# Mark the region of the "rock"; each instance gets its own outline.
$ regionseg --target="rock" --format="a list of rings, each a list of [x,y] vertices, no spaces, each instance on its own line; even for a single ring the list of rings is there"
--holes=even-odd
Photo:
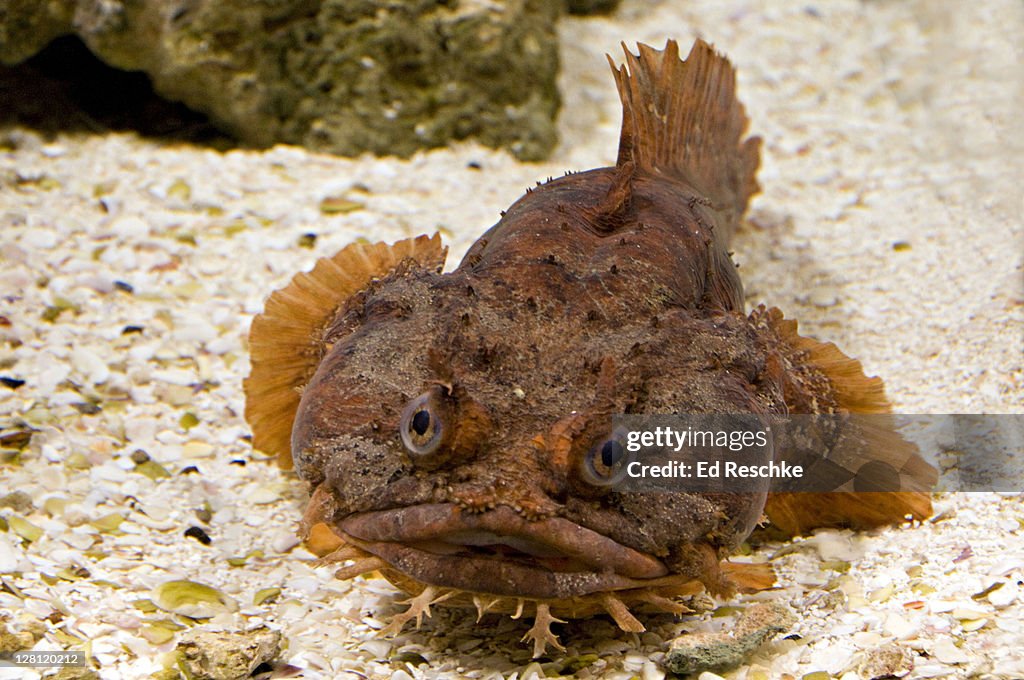
[[[0,621],[0,654],[8,654],[12,652],[20,651],[30,649],[35,642],[30,633],[24,632],[18,633],[10,632],[3,621]]]
[[[620,3],[620,0],[567,0],[567,8],[570,13],[583,15],[584,14],[609,13],[615,10]]]
[[[838,293],[834,288],[827,286],[821,286],[812,290],[809,296],[809,301],[815,306],[821,308],[827,308],[835,306],[838,302]]]
[[[302,541],[293,531],[287,530],[283,530],[274,534],[271,543],[272,549],[277,553],[283,554],[289,552]]]
[[[255,668],[276,658],[281,650],[281,633],[264,628],[260,628],[251,631],[234,633],[193,629],[184,634],[177,647],[180,660],[188,670],[191,678],[206,680],[239,680],[250,677]]]
[[[100,676],[98,672],[86,667],[66,667],[59,670],[56,674],[49,677],[55,680],[100,680]]]
[[[69,32],[68,27],[73,19],[73,3],[68,0],[60,0],[43,4],[32,0],[7,0],[0,5],[0,57],[0,64],[15,64],[29,58],[46,46],[52,40]]]
[[[987,595],[988,601],[997,608],[1001,608],[1006,607],[1014,603],[1018,598],[1020,588],[1014,582],[1009,582],[999,588],[996,588]]]
[[[934,643],[930,653],[939,661],[947,665],[964,664],[970,662],[970,657],[950,639],[943,638]]]
[[[220,613],[237,611],[238,605],[234,600],[221,591],[201,583],[185,580],[173,580],[162,583],[152,590],[151,597],[154,604],[166,611],[192,618],[210,618]]]
[[[709,671],[722,671],[738,666],[762,645],[776,635],[788,629],[795,621],[795,617],[787,607],[780,603],[769,602],[754,604],[747,608],[732,629],[718,633],[690,633],[671,642],[664,664],[671,671],[678,674],[691,674]]]
[[[915,620],[913,621],[901,616],[894,612],[890,612],[886,617],[883,626],[886,633],[890,634],[898,640],[902,640],[909,639],[916,636],[920,630],[920,622]]]
[[[8,507],[12,509],[16,512],[24,514],[30,512],[34,507],[31,496],[23,491],[18,490],[4,495],[0,499],[0,508]]]
[[[859,677],[869,680],[874,680],[884,678],[901,678],[909,674],[914,669],[914,656],[911,650],[895,643],[891,643],[866,651],[857,666],[856,670]]]
[[[299,0],[253,3],[236,0],[54,0],[41,5],[34,0],[8,0],[0,14],[0,62],[13,65],[30,57],[59,35],[76,34],[100,59],[117,68],[147,72],[157,93],[207,114],[214,123],[246,144],[262,147],[284,142],[349,156],[365,151],[406,156],[420,148],[444,145],[452,140],[472,138],[492,147],[506,146],[521,159],[541,159],[556,142],[554,118],[559,102],[555,81],[558,64],[556,21],[563,3],[538,0]]]

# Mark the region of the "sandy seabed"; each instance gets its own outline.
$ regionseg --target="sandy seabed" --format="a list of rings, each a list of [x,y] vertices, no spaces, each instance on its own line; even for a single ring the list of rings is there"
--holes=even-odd
[[[241,413],[248,324],[270,291],[355,238],[388,241],[440,229],[451,247],[450,266],[506,206],[537,180],[614,162],[620,111],[603,53],[619,54],[618,42],[708,39],[737,65],[741,98],[764,145],[759,195],[734,246],[751,306],[766,301],[801,321],[802,332],[833,341],[885,380],[896,409],[906,413],[1020,413],[1024,404],[1024,203],[1022,199],[1024,3],[1004,1],[666,2],[626,0],[614,17],[562,20],[562,142],[547,164],[522,164],[505,154],[468,143],[403,159],[339,159],[291,147],[225,153],[120,134],[42,136],[27,129],[6,130],[0,158],[0,371],[0,414],[8,447],[28,428],[35,430],[20,456],[0,468],[0,615],[11,633],[33,635],[36,649],[85,648],[102,678],[147,678],[161,672],[192,621],[159,606],[169,580],[198,580],[219,592],[199,610],[208,630],[243,631],[266,626],[283,634],[282,660],[312,678],[515,678],[576,673],[580,677],[661,679],[666,642],[686,631],[726,630],[750,598],[739,598],[700,618],[650,617],[644,634],[623,634],[604,618],[572,622],[559,631],[568,651],[535,661],[520,640],[529,623],[439,610],[422,628],[384,639],[375,635],[403,599],[383,580],[335,581],[293,537],[304,500],[304,485],[251,450]],[[799,616],[790,636],[770,643],[727,678],[856,678],[892,649],[905,677],[1024,678],[1024,507],[1018,494],[938,495],[931,522],[864,535],[830,530],[786,544],[766,544],[744,560],[774,558],[780,588],[756,597],[788,602]],[[324,198],[341,198],[346,209],[326,215],[320,208]],[[0,677],[39,677],[39,671],[0,669]],[[183,533],[195,525],[212,539],[208,545]]]

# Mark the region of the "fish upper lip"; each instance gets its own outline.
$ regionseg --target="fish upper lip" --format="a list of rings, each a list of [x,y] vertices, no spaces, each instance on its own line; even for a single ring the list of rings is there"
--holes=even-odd
[[[509,506],[503,506],[477,513],[467,511],[453,503],[415,505],[394,509],[356,513],[341,520],[337,526],[355,543],[393,563],[396,556],[403,556],[410,562],[410,551],[418,553],[416,561],[443,563],[449,568],[456,563],[489,562],[491,567],[502,561],[516,562],[524,573],[518,575],[527,579],[527,572],[549,572],[558,580],[579,582],[588,576],[612,588],[625,586],[638,580],[659,578],[668,574],[668,569],[659,559],[624,545],[610,538],[560,516],[529,521]],[[512,555],[502,556],[501,549],[509,550]],[[492,550],[491,554],[480,553],[481,548]]]

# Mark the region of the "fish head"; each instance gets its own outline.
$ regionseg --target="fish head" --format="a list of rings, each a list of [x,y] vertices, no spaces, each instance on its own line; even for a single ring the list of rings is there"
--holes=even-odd
[[[619,491],[625,443],[612,418],[624,413],[730,413],[760,408],[755,383],[763,362],[745,322],[730,310],[694,315],[699,299],[687,302],[675,263],[689,244],[662,245],[655,213],[638,213],[612,234],[593,229],[590,216],[571,206],[588,205],[586,200],[566,200],[567,193],[607,192],[615,172],[610,172],[569,176],[529,193],[450,274],[407,266],[378,280],[347,301],[323,334],[324,356],[302,393],[290,446],[299,474],[332,494],[331,524],[341,536],[424,583],[501,595],[563,598],[632,587],[673,574],[691,579],[709,576],[708,564],[743,540],[759,518],[765,494],[636,493]],[[708,249],[698,228],[699,250],[707,258]],[[561,215],[556,224],[542,216]],[[528,240],[503,234],[529,234]]]

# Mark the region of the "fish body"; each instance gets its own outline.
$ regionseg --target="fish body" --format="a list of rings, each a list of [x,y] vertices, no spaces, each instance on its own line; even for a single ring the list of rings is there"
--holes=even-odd
[[[715,594],[767,587],[773,579],[765,569],[736,567],[725,560],[766,514],[790,534],[825,525],[874,526],[930,513],[925,493],[852,494],[712,493],[624,493],[607,483],[618,458],[610,425],[613,414],[756,414],[885,412],[883,386],[832,345],[805,338],[775,309],[744,310],[742,283],[729,254],[730,242],[756,186],[759,139],[744,137],[747,119],[734,94],[735,76],[728,61],[699,39],[684,62],[672,40],[663,51],[641,45],[623,67],[612,66],[624,108],[617,165],[563,176],[527,192],[470,248],[456,270],[442,274],[445,253],[436,234],[387,245],[352,245],[272,295],[251,329],[253,372],[246,382],[247,411],[256,447],[272,452],[308,482],[312,491],[302,530],[344,577],[377,570],[414,597],[409,612],[396,618],[396,628],[437,602],[536,617],[529,636],[538,652],[557,641],[547,627],[556,617],[609,613],[624,630],[644,629],[632,611],[687,611],[682,599],[703,589]]]

